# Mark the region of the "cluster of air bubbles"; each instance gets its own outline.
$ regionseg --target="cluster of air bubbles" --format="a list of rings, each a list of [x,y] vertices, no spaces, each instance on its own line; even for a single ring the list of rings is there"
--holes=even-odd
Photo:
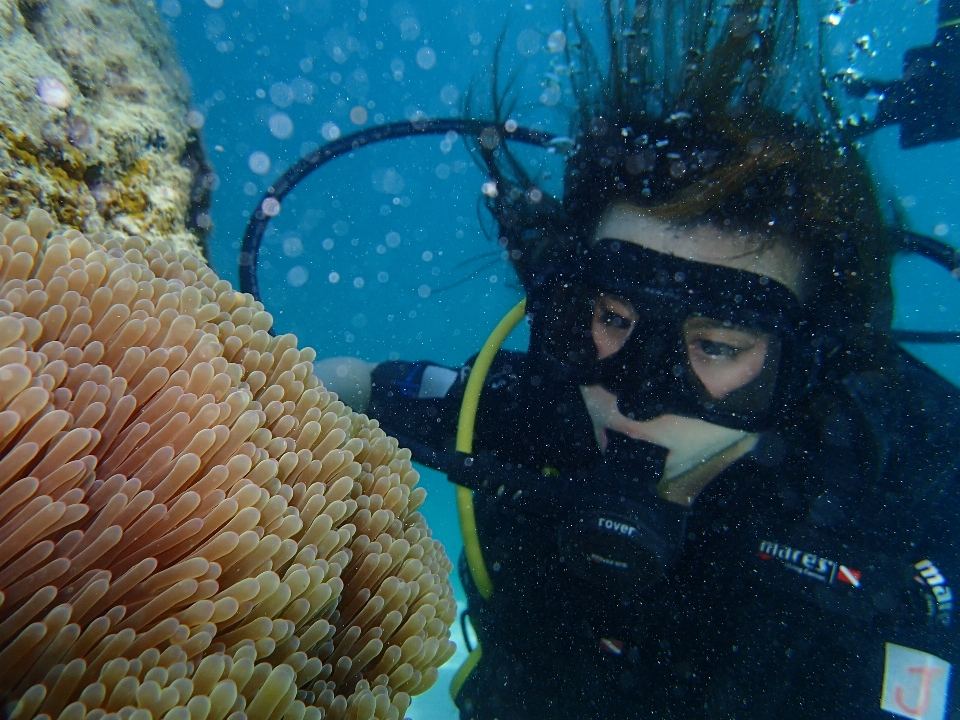
[[[36,88],[36,94],[39,100],[44,104],[50,107],[63,110],[69,107],[72,102],[72,97],[70,91],[63,82],[54,77],[48,76],[44,76],[37,81]]]
[[[320,131],[323,138],[328,141],[333,141],[338,139],[341,135],[341,131],[337,124],[331,121],[328,121],[323,124]]]
[[[286,276],[287,283],[292,287],[296,288],[301,287],[309,280],[309,273],[307,269],[300,265],[291,267]]]
[[[459,136],[456,132],[451,130],[446,133],[440,144],[440,149],[442,153],[447,154],[451,151],[454,143],[455,143]]]
[[[269,172],[271,165],[270,157],[265,153],[261,151],[254,151],[248,158],[248,166],[251,171],[258,175],[264,175]]]

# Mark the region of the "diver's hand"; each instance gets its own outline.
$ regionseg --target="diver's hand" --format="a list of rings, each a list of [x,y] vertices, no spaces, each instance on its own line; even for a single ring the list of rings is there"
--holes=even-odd
[[[314,373],[320,380],[328,391],[336,393],[340,400],[357,412],[365,412],[369,404],[371,395],[371,374],[376,365],[353,357],[336,357],[319,360],[314,365]]]

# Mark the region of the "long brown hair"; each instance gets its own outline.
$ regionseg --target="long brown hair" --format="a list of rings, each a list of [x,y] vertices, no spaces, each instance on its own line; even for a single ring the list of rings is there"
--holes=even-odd
[[[839,134],[833,107],[820,79],[817,58],[803,53],[807,38],[794,0],[605,0],[604,20],[609,56],[602,62],[575,12],[571,23],[578,42],[570,43],[568,61],[577,108],[572,118],[574,147],[565,164],[563,199],[553,198],[535,187],[522,165],[505,150],[481,151],[500,191],[488,204],[521,278],[528,283],[541,265],[574,252],[590,238],[602,212],[613,202],[626,201],[674,224],[707,223],[775,240],[787,237],[802,250],[813,289],[808,304],[816,322],[847,341],[841,364],[845,372],[875,360],[891,318],[890,260],[893,253],[874,186],[862,155]]]

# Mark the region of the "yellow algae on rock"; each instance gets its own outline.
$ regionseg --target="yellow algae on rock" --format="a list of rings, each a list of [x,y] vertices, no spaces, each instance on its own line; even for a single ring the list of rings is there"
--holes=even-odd
[[[135,0],[0,0],[0,212],[21,220],[29,207],[42,206],[59,221],[88,233],[113,231],[143,237],[149,244],[162,240],[199,255],[210,220],[207,210],[214,176],[204,157],[198,131],[188,125],[190,94],[173,45],[152,4]]]

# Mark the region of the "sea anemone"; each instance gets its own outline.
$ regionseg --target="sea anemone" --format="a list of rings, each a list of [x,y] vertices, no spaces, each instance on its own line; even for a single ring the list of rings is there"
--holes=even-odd
[[[448,579],[453,566],[417,511],[425,497],[407,451],[364,415],[355,413],[324,389],[312,373],[313,350],[299,350],[294,335],[270,336],[272,318],[252,297],[236,292],[198,258],[161,244],[149,247],[139,238],[86,237],[72,228],[48,238],[54,224],[47,214],[34,209],[23,223],[0,217],[0,697],[10,718],[44,717],[50,720],[166,720],[402,718],[413,696],[429,688],[454,649],[448,633],[457,611]]]

